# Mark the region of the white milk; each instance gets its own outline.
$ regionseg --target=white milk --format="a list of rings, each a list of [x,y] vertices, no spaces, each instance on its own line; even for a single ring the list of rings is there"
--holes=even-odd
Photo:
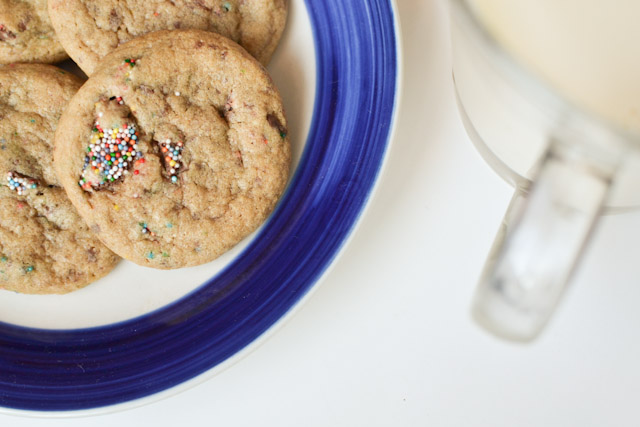
[[[506,50],[520,62],[543,78],[568,100],[625,128],[640,133],[640,0],[467,0],[481,22]]]

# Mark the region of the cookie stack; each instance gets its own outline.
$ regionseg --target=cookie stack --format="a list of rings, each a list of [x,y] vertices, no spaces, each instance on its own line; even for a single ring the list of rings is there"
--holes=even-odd
[[[119,256],[143,266],[166,269],[204,264],[224,253],[257,228],[272,211],[285,188],[290,168],[290,146],[281,98],[265,68],[278,44],[288,12],[284,0],[152,0],[49,0],[47,14],[46,0],[0,0],[0,63],[0,99],[0,177],[4,180],[0,189],[0,288],[27,293],[63,293],[78,289],[107,274],[116,265]],[[85,82],[54,66],[13,62],[54,62],[63,58],[65,51],[88,76]]]

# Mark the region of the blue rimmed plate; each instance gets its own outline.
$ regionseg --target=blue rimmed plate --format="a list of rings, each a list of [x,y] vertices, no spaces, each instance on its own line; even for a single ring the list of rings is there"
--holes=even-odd
[[[75,411],[131,404],[161,394],[220,370],[270,329],[305,296],[338,253],[359,218],[379,174],[388,145],[396,103],[398,71],[398,51],[394,9],[391,0],[363,0],[359,2],[292,0],[288,27],[270,70],[282,92],[293,136],[295,172],[284,197],[267,223],[232,252],[206,266],[167,272],[146,269],[125,262],[104,280],[66,296],[26,296],[0,291],[0,405],[8,411]]]

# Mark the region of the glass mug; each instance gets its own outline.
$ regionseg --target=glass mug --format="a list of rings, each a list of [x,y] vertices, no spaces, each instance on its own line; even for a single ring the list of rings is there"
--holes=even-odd
[[[535,338],[544,327],[559,301],[597,220],[604,210],[621,211],[640,208],[640,29],[636,21],[640,13],[640,2],[633,0],[606,2],[599,0],[451,0],[451,20],[454,84],[460,113],[467,132],[481,155],[495,170],[517,188],[488,257],[475,294],[472,311],[476,321],[495,334],[509,339],[525,341]]]

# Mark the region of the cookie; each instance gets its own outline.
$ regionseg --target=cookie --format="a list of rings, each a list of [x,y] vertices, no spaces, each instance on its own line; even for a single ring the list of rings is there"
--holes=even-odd
[[[105,275],[115,266],[119,259],[96,238],[75,210],[55,174],[52,162],[54,132],[63,109],[81,85],[81,80],[53,66],[37,64],[0,65],[0,178],[2,182],[0,189],[0,288],[23,293],[43,294],[48,293],[64,293],[78,289]]]
[[[73,98],[61,119],[56,135],[54,156],[57,173],[70,198],[82,216],[105,244],[119,255],[140,265],[168,269],[201,264],[212,260],[232,247],[258,227],[272,211],[285,187],[290,167],[290,146],[281,98],[266,70],[242,48],[230,40],[214,33],[196,30],[153,32],[126,43],[104,58],[99,67]]]
[[[181,29],[196,29],[216,32],[237,42],[262,63],[266,65],[275,49],[285,26],[287,7],[285,0],[77,0],[49,0],[49,11],[53,24],[62,44],[69,54],[85,73],[91,75],[101,59],[118,46],[134,38],[153,31]]]
[[[59,42],[51,24],[47,10],[47,0],[0,0],[0,64],[19,62],[55,63],[64,60],[68,56]]]

